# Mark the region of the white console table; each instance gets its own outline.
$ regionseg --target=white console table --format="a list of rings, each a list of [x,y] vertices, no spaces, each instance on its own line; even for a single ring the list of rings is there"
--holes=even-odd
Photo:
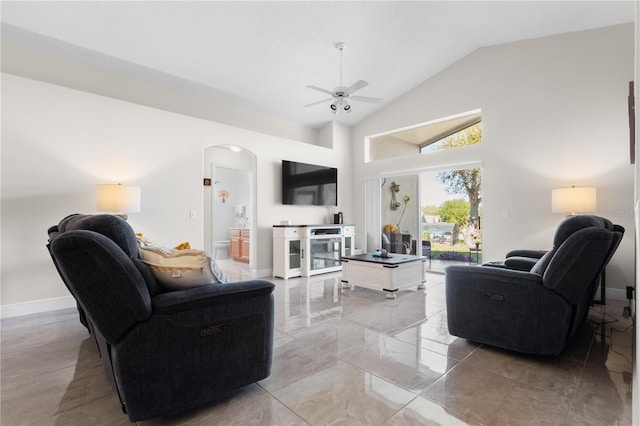
[[[329,224],[319,225],[273,225],[273,276],[287,279],[293,277],[307,277],[323,273],[338,271],[342,270],[342,257],[353,253],[355,233],[355,225]]]

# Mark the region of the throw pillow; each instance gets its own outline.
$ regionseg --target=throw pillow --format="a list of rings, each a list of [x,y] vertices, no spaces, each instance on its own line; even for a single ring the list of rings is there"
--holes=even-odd
[[[171,249],[156,245],[145,239],[138,238],[139,255],[142,261],[147,265],[158,282],[166,290],[178,290],[210,284],[227,283],[228,279],[212,258],[203,251],[194,249]]]

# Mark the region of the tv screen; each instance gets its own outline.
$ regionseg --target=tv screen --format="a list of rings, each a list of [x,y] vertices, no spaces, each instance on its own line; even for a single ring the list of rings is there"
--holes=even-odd
[[[283,204],[296,205],[337,206],[337,168],[326,167],[322,166],[283,160],[282,163],[282,194]]]

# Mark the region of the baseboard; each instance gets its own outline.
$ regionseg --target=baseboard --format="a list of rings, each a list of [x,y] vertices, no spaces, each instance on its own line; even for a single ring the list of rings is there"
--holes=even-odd
[[[626,290],[614,288],[606,288],[605,294],[607,299],[618,300],[627,300],[626,297]],[[596,294],[596,298],[600,298],[600,290],[599,287]]]
[[[71,296],[37,300],[13,304],[1,305],[0,308],[0,318],[6,318],[25,315],[45,312],[68,308],[76,307],[76,300]]]
[[[272,269],[270,268],[266,268],[264,269],[259,269],[261,270],[255,269],[251,270],[251,274],[253,278],[263,279],[267,279],[271,277],[272,277]]]

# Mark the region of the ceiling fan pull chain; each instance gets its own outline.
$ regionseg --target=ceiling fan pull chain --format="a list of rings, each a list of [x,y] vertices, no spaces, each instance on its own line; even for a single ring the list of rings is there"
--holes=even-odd
[[[340,51],[340,87],[343,87],[343,82],[342,78],[343,70],[343,57],[344,43],[340,43],[339,42],[338,47]]]

